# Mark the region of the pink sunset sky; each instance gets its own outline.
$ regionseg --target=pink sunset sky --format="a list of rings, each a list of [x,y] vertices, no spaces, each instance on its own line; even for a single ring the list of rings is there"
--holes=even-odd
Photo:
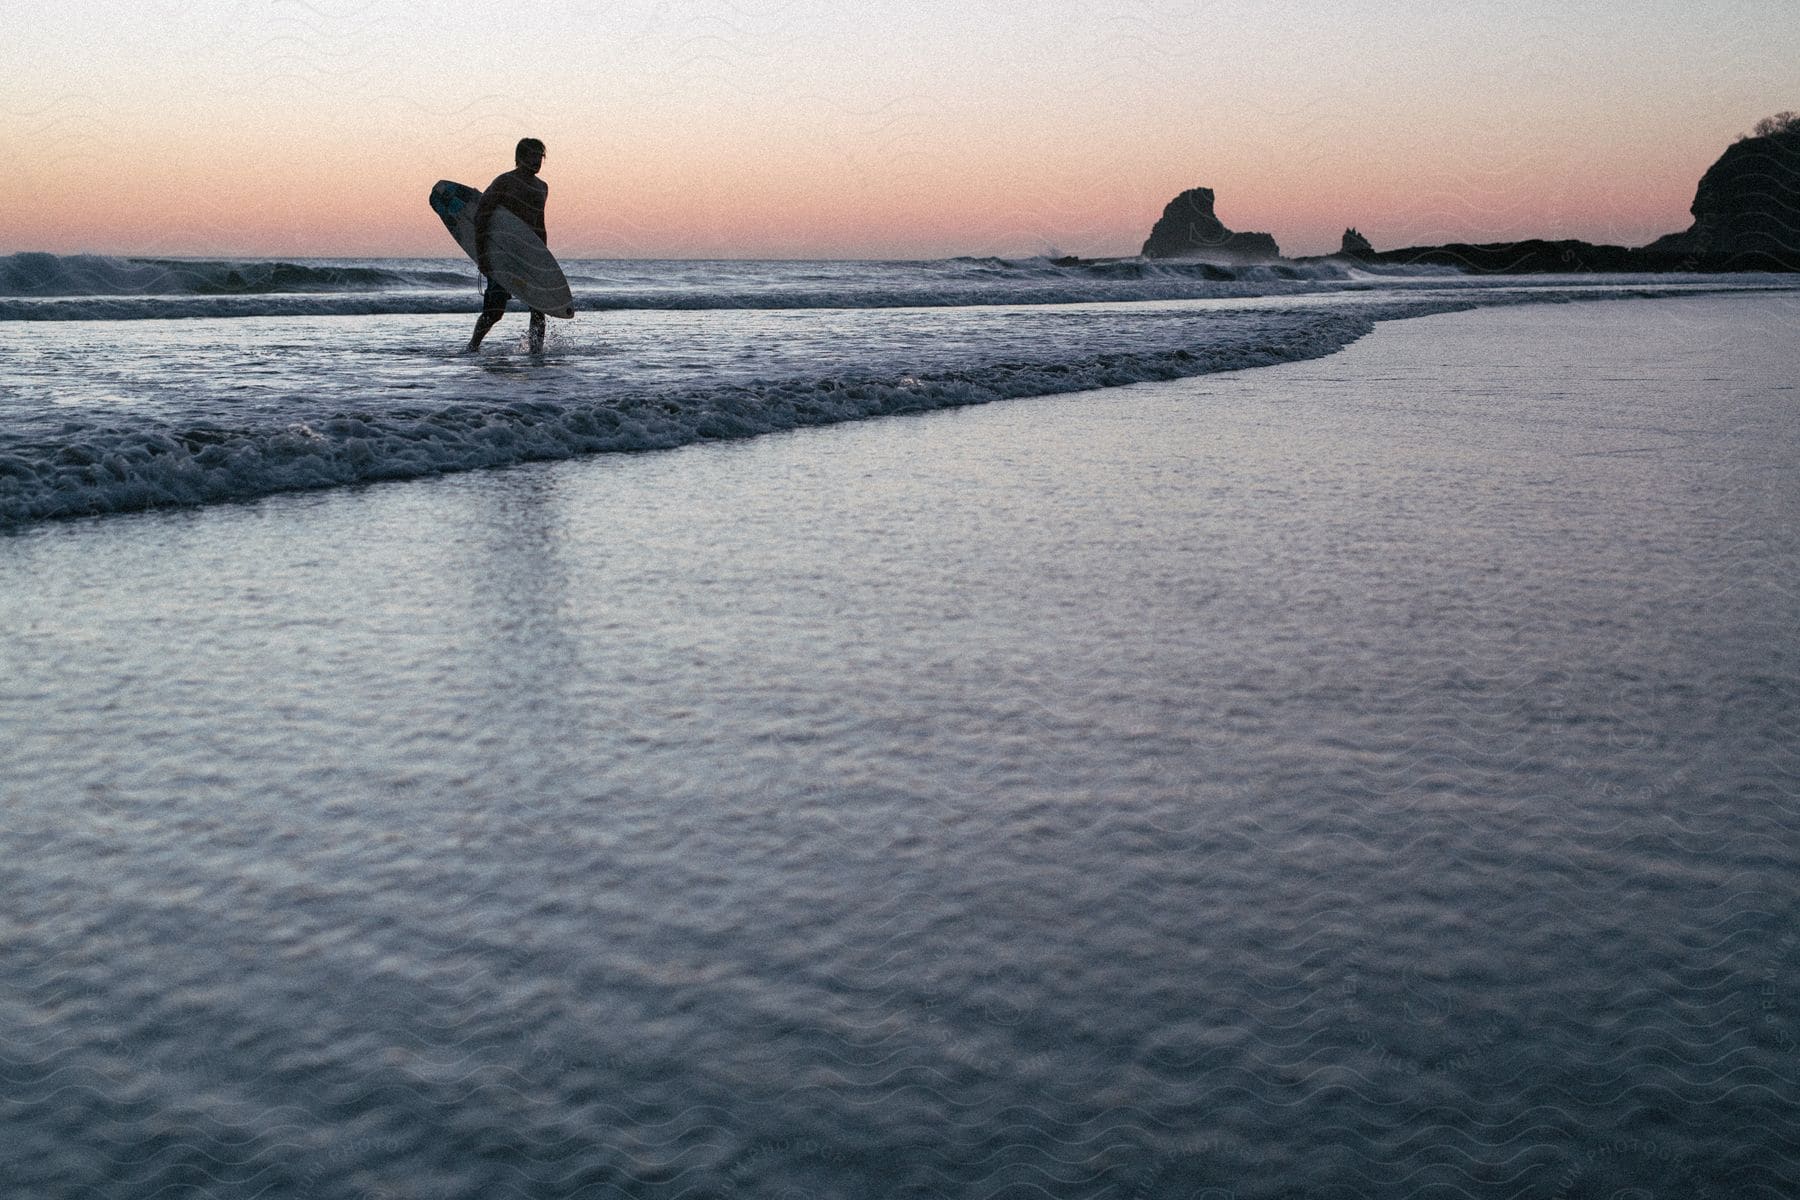
[[[1273,233],[1286,254],[1327,253],[1353,224],[1379,247],[1546,236],[1636,245],[1684,226],[1699,174],[1760,117],[1799,106],[1800,23],[1790,0],[1642,3],[1056,3],[913,0],[903,4],[643,2],[547,6],[316,0],[118,4],[76,2],[11,18],[0,64],[0,151],[14,197],[0,252],[281,256],[454,255],[425,198],[439,177],[484,186],[526,133],[547,141],[551,244],[565,257],[935,257],[959,254],[1135,254],[1163,205],[1184,187],[1212,186],[1229,227]]]

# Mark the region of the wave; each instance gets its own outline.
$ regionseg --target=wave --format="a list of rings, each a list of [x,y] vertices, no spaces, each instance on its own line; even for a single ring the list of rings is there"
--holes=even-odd
[[[995,362],[909,375],[848,372],[608,396],[574,396],[338,413],[265,425],[174,424],[143,419],[128,423],[65,424],[53,438],[0,444],[0,528],[53,518],[246,499],[279,492],[406,478],[598,453],[658,450],[706,440],[733,439],[857,419],[1170,379],[1318,357],[1334,352],[1372,329],[1380,311],[1274,312],[1186,348],[1093,354],[1065,361]],[[1406,312],[1445,311],[1462,305],[1410,306]]]
[[[226,296],[318,292],[371,291],[398,288],[437,287],[468,283],[469,273],[430,269],[410,270],[355,264],[293,262],[277,260],[203,260],[113,257],[94,255],[61,256],[42,252],[22,252],[0,257],[0,296],[25,298]]]
[[[478,312],[481,306],[479,295],[465,277],[463,289],[412,293],[380,292],[322,294],[203,295],[183,296],[149,295],[108,295],[46,299],[0,298],[0,321],[85,321],[308,316],[413,315]]]
[[[1228,265],[1191,261],[958,258],[926,262],[626,262],[575,260],[565,264],[579,311],[953,307],[1249,297],[1354,285],[1356,272],[1337,263]],[[134,259],[25,253],[0,258],[0,320],[58,321],[396,314],[471,313],[480,309],[475,269],[442,260],[330,262]]]

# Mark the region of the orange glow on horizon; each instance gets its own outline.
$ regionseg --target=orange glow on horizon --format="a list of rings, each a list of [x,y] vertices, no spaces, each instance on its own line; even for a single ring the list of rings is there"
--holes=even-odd
[[[1379,247],[1540,237],[1636,244],[1686,226],[1694,185],[1710,160],[1647,178],[1602,178],[1527,162],[1480,172],[1458,163],[1414,163],[1403,184],[1383,177],[1378,164],[1346,164],[1323,190],[1290,173],[1156,172],[1148,179],[1088,178],[1033,180],[1002,170],[986,178],[942,168],[893,177],[738,173],[671,170],[667,181],[605,175],[564,157],[546,166],[553,247],[575,257],[938,257],[959,254],[1028,254],[1054,250],[1091,256],[1134,254],[1167,201],[1191,185],[1213,187],[1219,217],[1233,230],[1271,232],[1289,255],[1330,252],[1345,226],[1356,226]],[[424,202],[432,182],[444,176],[482,187],[496,170],[410,167],[408,174],[292,168],[289,175],[255,171],[202,187],[185,165],[107,175],[83,168],[33,178],[7,232],[3,249],[128,254],[299,256],[451,256],[456,250]]]
[[[1327,253],[1353,225],[1378,246],[1569,237],[1631,246],[1685,227],[1699,175],[1756,118],[1787,107],[1800,26],[1771,27],[1751,0],[1640,31],[1534,0],[1483,7],[1456,21],[1423,3],[1357,7],[1357,20],[1316,21],[1229,0],[1200,12],[1091,5],[1062,23],[946,0],[920,0],[932,13],[873,5],[853,16],[813,0],[680,11],[624,3],[602,18],[547,12],[531,37],[450,5],[440,28],[419,30],[415,12],[378,1],[345,12],[326,3],[208,16],[204,4],[113,11],[76,5],[53,21],[19,23],[15,45],[0,52],[13,94],[0,107],[0,165],[16,183],[0,252],[277,256],[445,256],[457,251],[424,202],[438,177],[481,186],[510,164],[511,142],[524,133],[547,140],[552,246],[566,257],[924,257],[1066,253],[1094,256],[1135,254],[1167,201],[1189,186],[1210,186],[1229,228],[1272,233],[1288,255]]]

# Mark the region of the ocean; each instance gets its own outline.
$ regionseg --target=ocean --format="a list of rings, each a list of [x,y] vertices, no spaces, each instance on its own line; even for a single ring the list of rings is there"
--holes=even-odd
[[[412,1197],[1776,1197],[1800,1187],[1800,348],[1800,289],[1784,276],[1505,279],[1044,262],[571,264],[579,314],[534,355],[514,314],[470,357],[474,275],[453,262],[149,263],[18,255],[0,263],[0,1193],[23,1196]]]

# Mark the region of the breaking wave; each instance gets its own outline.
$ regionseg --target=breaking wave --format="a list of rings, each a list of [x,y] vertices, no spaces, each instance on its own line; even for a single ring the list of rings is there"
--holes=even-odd
[[[956,258],[923,262],[649,262],[574,260],[564,263],[580,311],[952,307],[1224,298],[1287,294],[1356,285],[1357,272],[1338,263],[1228,265],[1196,261]],[[458,260],[260,261],[163,259],[21,253],[0,258],[0,320],[105,320],[474,312],[480,307],[474,266]]]
[[[1272,312],[1187,348],[1093,354],[1061,360],[989,362],[913,374],[858,372],[651,390],[601,397],[570,395],[360,411],[345,409],[300,421],[276,418],[266,425],[181,424],[127,416],[66,423],[51,436],[0,440],[0,527],[60,517],[253,498],[271,493],[422,476],[596,453],[659,450],[705,440],[734,439],[830,423],[1169,379],[1319,357],[1333,352],[1373,329],[1376,313]]]
[[[40,252],[23,252],[0,257],[0,296],[9,298],[58,299],[93,297],[144,297],[229,296],[356,291],[368,292],[399,288],[438,287],[466,283],[468,274],[433,269],[415,270],[384,266],[271,260],[202,260],[114,257],[93,255],[62,256]]]

